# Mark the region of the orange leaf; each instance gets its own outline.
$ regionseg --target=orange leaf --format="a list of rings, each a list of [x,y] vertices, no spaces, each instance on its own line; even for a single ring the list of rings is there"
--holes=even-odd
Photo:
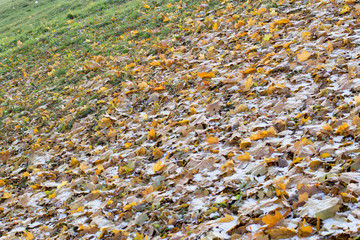
[[[283,218],[282,214],[278,211],[276,210],[274,215],[269,214],[263,217],[262,220],[266,225],[267,223],[267,228],[270,228],[274,226]]]
[[[217,137],[209,137],[207,140],[208,143],[211,144],[217,144],[219,141]]]
[[[161,91],[165,89],[163,86],[159,86],[152,89],[155,91]]]
[[[290,22],[289,19],[284,18],[284,19],[277,20],[273,21],[277,24],[281,25],[282,24],[286,24]]]
[[[204,72],[197,72],[197,74],[196,72],[197,76],[203,79],[206,78],[211,78],[215,77],[215,74],[212,72],[208,73]]]
[[[251,157],[249,153],[247,152],[246,151],[243,155],[239,155],[237,158],[237,160],[242,161],[250,161],[251,159]]]
[[[311,55],[311,53],[310,53],[305,50],[304,50],[299,54],[297,56],[299,61],[301,62],[305,61],[309,59]]]
[[[234,220],[234,217],[230,216],[232,215],[227,215],[227,213],[224,218],[221,218],[217,221],[223,223],[230,222]]]
[[[148,139],[155,139],[156,133],[154,129],[151,129],[149,133],[148,134]]]
[[[142,193],[144,196],[149,194],[149,193],[153,192],[153,189],[154,191],[152,184],[151,186],[147,188],[143,191],[142,192]]]

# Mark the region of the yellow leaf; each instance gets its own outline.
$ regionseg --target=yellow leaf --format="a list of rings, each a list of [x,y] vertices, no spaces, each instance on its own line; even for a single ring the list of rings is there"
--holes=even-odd
[[[153,170],[156,174],[157,171],[161,171],[164,167],[165,165],[161,162],[163,161],[158,161],[157,163],[153,164]]]
[[[215,22],[213,26],[213,30],[216,31],[218,30],[218,26],[219,27],[217,22]]]
[[[96,166],[97,170],[94,172],[98,175],[101,174],[101,173],[104,169],[103,165],[100,164]]]
[[[146,120],[144,121],[148,120],[148,115],[145,113],[143,116],[143,120]]]
[[[322,158],[326,158],[332,156],[328,153],[321,153],[320,157]]]
[[[219,141],[217,137],[209,137],[207,140],[208,143],[211,144],[217,144]]]
[[[349,12],[350,11],[350,7],[348,5],[344,5],[339,13],[339,15],[341,15]]]
[[[339,126],[335,133],[336,134],[342,134],[346,131],[349,126],[346,122],[343,122],[341,126]]]
[[[148,139],[155,139],[156,135],[156,133],[154,129],[151,129],[149,133],[148,134]]]
[[[302,237],[308,237],[313,231],[312,227],[310,226],[306,226],[307,223],[305,219],[304,219],[299,229],[299,235]]]
[[[262,220],[266,225],[267,223],[267,228],[270,228],[274,226],[283,218],[282,214],[278,211],[276,210],[274,215],[269,214],[263,217]]]
[[[269,41],[273,35],[271,34],[265,34],[263,38],[264,41]]]
[[[138,84],[139,89],[142,90],[144,89],[149,85],[145,82],[140,82],[142,83]]]
[[[142,156],[146,154],[146,149],[143,147],[141,147],[141,148],[135,151],[135,154],[138,156]]]
[[[328,124],[326,122],[322,127],[322,129],[329,132],[333,132],[333,128]]]
[[[299,61],[301,62],[305,61],[309,59],[311,55],[311,53],[310,53],[305,50],[304,50],[299,54],[297,56]]]
[[[357,106],[360,102],[360,94],[354,97],[355,102],[356,100],[356,104]]]
[[[132,144],[128,142],[124,144],[124,145],[126,149],[130,147],[131,147]]]
[[[100,128],[105,128],[110,126],[111,124],[111,119],[109,118],[103,117],[98,123]]]
[[[7,199],[11,197],[12,197],[12,193],[8,192],[5,192],[3,196],[3,198]]]
[[[26,232],[25,237],[26,240],[30,240],[34,239],[34,237],[32,233],[30,232]]]
[[[242,161],[250,161],[251,159],[251,157],[249,153],[247,152],[246,151],[243,155],[239,155],[237,158],[237,160]]]
[[[70,164],[73,166],[80,164],[79,163],[79,161],[77,160],[73,157],[72,156]]]
[[[252,76],[250,76],[250,77],[246,79],[244,84],[245,88],[246,91],[250,90],[250,89],[253,84]]]
[[[142,192],[143,195],[145,196],[149,194],[154,191],[154,189],[152,185],[149,185],[151,186],[147,188],[143,191]]]
[[[241,141],[239,145],[240,149],[244,149],[250,147],[251,147],[251,142],[249,141]]]
[[[245,70],[244,71],[243,73],[245,74],[254,73],[258,70],[255,68],[249,68]]]
[[[268,137],[275,137],[277,134],[275,129],[273,128],[275,127],[271,127],[269,130],[259,131],[257,133],[253,134],[250,136],[250,140],[254,141],[262,139]]]
[[[234,219],[235,218],[230,215],[225,214],[225,217],[224,218],[220,218],[218,221],[218,222],[223,223],[230,222],[234,220]]]
[[[303,193],[299,195],[298,203],[304,202],[308,200],[309,194],[306,192]]]
[[[333,47],[331,41],[328,40],[327,43],[327,48],[326,49],[329,53],[329,54],[333,51]]]
[[[151,62],[150,65],[153,66],[159,66],[162,64],[160,63],[162,62],[158,61],[155,60]]]
[[[85,171],[88,167],[86,164],[87,163],[82,162],[84,163],[81,163],[79,167],[81,171],[82,170],[84,173]]]
[[[132,207],[137,205],[137,203],[135,202],[131,202],[133,203],[128,204],[123,207],[123,210],[128,211],[132,209]]]
[[[53,193],[49,194],[48,198],[49,196],[49,199],[55,198],[56,194],[55,190]]]
[[[162,149],[156,148],[153,150],[153,156],[155,160],[159,159],[162,155],[163,154],[161,150]]]
[[[231,167],[231,169],[234,165],[234,164],[233,160],[229,160],[231,161],[228,161],[221,166],[220,170],[226,170],[226,169]]]
[[[66,181],[62,181],[62,183],[57,186],[57,189],[59,189],[66,185],[68,182]]]

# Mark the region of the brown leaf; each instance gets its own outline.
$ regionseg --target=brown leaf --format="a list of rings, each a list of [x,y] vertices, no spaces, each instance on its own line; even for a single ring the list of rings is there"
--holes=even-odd
[[[221,108],[222,102],[220,101],[216,101],[212,103],[208,105],[207,104],[206,111],[207,112],[211,112],[219,110]]]

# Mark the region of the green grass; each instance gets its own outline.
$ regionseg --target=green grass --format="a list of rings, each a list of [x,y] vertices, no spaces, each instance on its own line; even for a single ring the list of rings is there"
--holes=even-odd
[[[23,130],[27,129],[29,123],[36,124],[39,128],[48,126],[47,121],[55,124],[55,129],[69,130],[69,126],[65,127],[59,118],[68,115],[72,108],[78,109],[82,106],[73,106],[69,105],[63,108],[64,99],[71,95],[85,105],[90,105],[102,99],[102,95],[93,91],[87,94],[80,93],[77,89],[97,77],[109,77],[106,72],[101,71],[89,72],[83,70],[87,62],[96,56],[114,57],[129,53],[130,61],[138,61],[139,51],[144,55],[155,54],[157,50],[153,47],[163,39],[178,34],[186,34],[181,27],[181,23],[188,16],[192,15],[201,1],[197,0],[183,0],[181,4],[186,4],[186,7],[175,7],[180,2],[173,0],[38,0],[38,2],[26,0],[0,0],[0,128],[4,127],[4,119],[11,118],[17,121],[17,130],[14,123],[7,126],[8,131],[0,134],[0,139],[17,132],[21,135]],[[119,76],[111,77],[110,83],[114,91],[121,91],[121,84],[124,80],[133,81],[133,76],[125,71]],[[90,112],[94,112],[97,117],[104,112],[103,105],[96,105],[86,110],[84,114],[78,114],[77,118],[86,117]],[[43,105],[47,105],[51,113],[46,121],[41,119],[42,110],[37,109]],[[126,63],[119,63],[118,70],[124,69]],[[172,16],[171,20],[163,21],[168,14]],[[24,121],[25,116],[30,119]]]

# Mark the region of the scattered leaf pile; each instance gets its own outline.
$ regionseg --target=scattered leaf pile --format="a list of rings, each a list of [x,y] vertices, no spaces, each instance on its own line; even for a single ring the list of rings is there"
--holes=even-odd
[[[178,14],[181,9],[191,8],[182,1],[161,7],[172,10],[160,15],[163,26],[168,26],[172,32],[167,38],[136,40],[137,30],[127,31],[119,37],[126,40],[131,53],[85,56],[61,73],[67,86],[46,84],[56,69],[61,68],[70,53],[60,52],[51,55],[51,60],[30,60],[25,63],[35,65],[26,70],[14,64],[12,74],[3,78],[0,103],[1,126],[0,179],[0,231],[4,239],[33,238],[65,239],[69,238],[136,239],[285,239],[320,238],[347,239],[356,237],[360,227],[360,172],[359,142],[360,120],[360,50],[360,5],[353,0],[339,1],[229,1],[214,4],[210,1],[204,1],[185,14]],[[149,2],[143,2],[141,8],[145,13],[160,9]],[[51,62],[46,69],[39,61]]]

